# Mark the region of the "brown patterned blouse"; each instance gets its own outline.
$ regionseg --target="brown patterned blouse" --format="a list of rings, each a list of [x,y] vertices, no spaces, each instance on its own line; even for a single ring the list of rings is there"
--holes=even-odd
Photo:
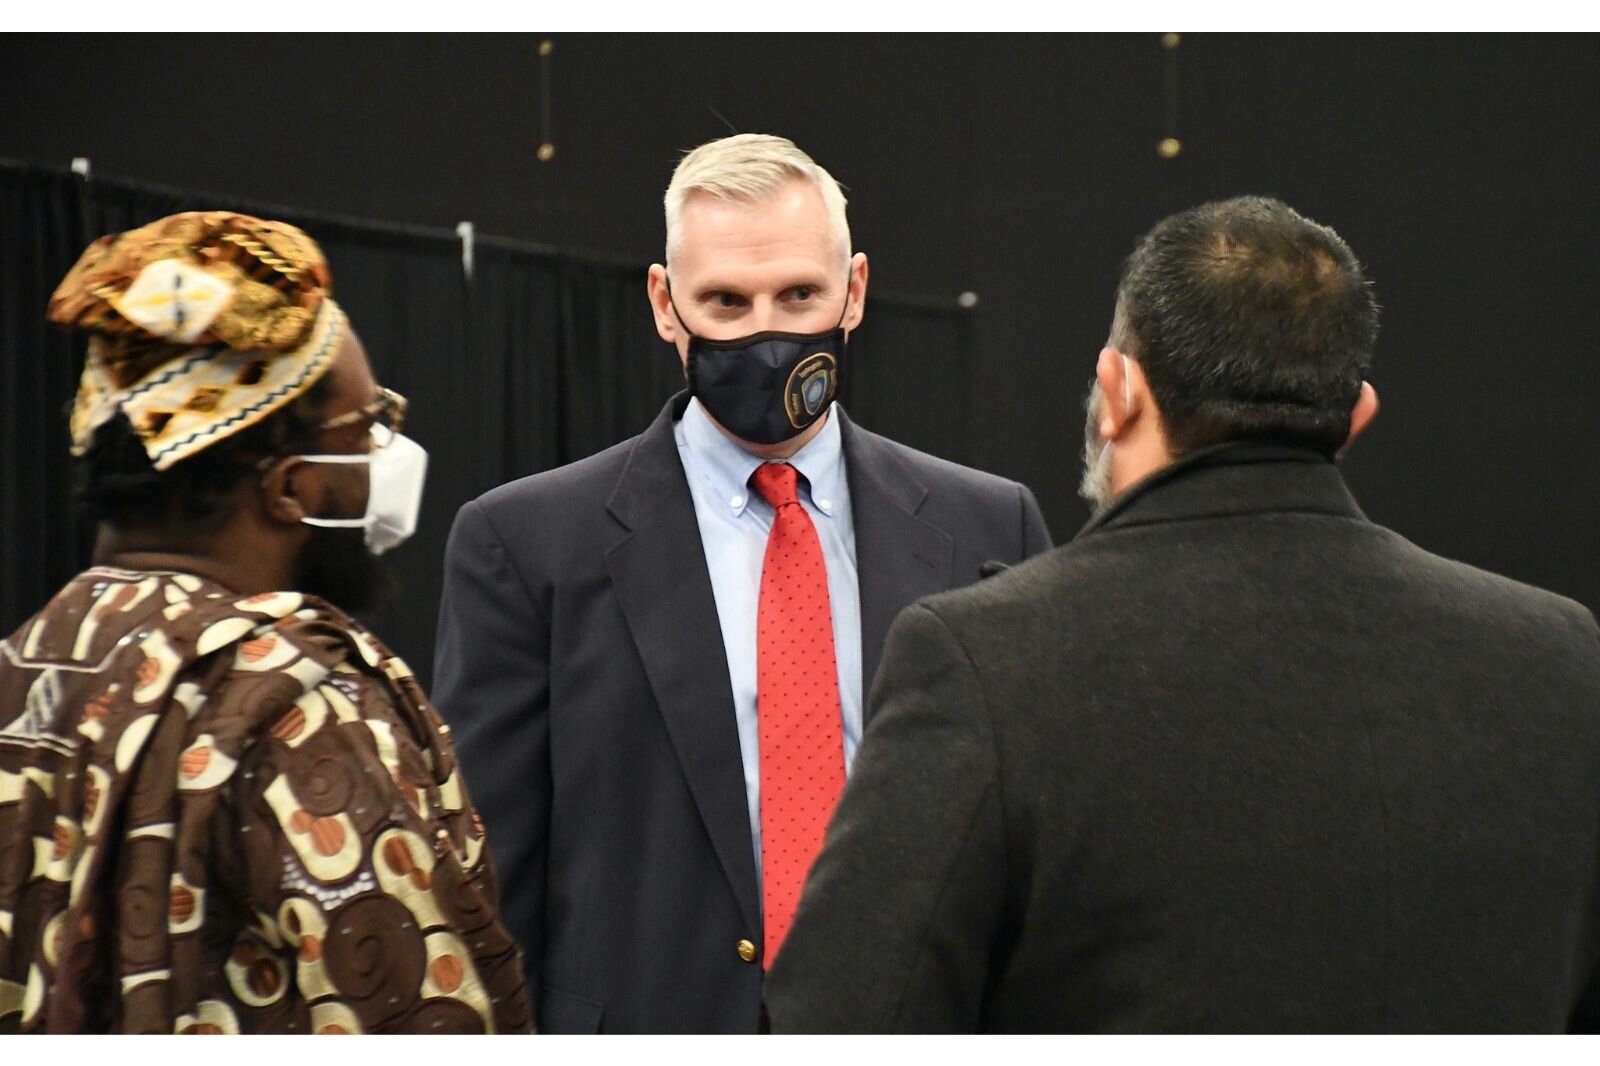
[[[532,1022],[517,948],[498,920],[496,887],[479,820],[462,784],[447,732],[406,665],[349,617],[317,599],[287,592],[241,598],[220,586],[187,574],[93,568],[78,577],[0,647],[0,1032],[528,1032]]]

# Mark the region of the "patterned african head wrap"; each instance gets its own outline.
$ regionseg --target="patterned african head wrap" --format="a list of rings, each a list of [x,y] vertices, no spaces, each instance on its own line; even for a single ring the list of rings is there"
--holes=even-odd
[[[330,297],[331,278],[319,247],[296,227],[229,212],[185,212],[121,234],[104,236],[90,245],[50,298],[48,319],[90,333],[88,355],[71,418],[72,454],[84,455],[99,427],[121,410],[139,436],[155,469],[161,470],[264,419],[306,391],[331,366],[345,327],[345,316]]]

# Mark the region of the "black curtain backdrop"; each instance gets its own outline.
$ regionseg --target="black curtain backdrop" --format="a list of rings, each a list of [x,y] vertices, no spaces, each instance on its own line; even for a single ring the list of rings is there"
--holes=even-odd
[[[1600,381],[1592,367],[1600,323],[1594,101],[1600,98],[1600,62],[1593,37],[1556,34],[553,33],[143,34],[0,34],[0,157],[65,163],[88,156],[97,173],[429,227],[381,235],[319,217],[308,227],[328,243],[340,285],[386,374],[416,378],[439,360],[461,372],[417,400],[433,449],[479,450],[446,471],[464,487],[587,452],[638,428],[676,378],[650,333],[637,267],[660,253],[662,189],[682,151],[735,128],[789,135],[847,186],[853,244],[871,257],[872,292],[847,401],[864,423],[933,453],[1027,482],[1060,540],[1087,517],[1076,491],[1083,391],[1108,328],[1121,259],[1162,215],[1212,198],[1269,194],[1338,229],[1367,266],[1384,309],[1374,373],[1383,413],[1346,459],[1345,474],[1367,514],[1428,549],[1599,605]],[[128,186],[87,205],[69,186],[36,188],[39,215],[18,216],[18,189],[5,186],[4,279],[26,302],[4,318],[9,360],[52,351],[35,317],[52,278],[30,298],[17,274],[76,210],[88,216],[81,238],[197,200]],[[5,563],[4,588],[40,581],[38,558],[69,551],[73,531],[34,505],[64,460],[30,422],[3,428],[28,461],[9,451],[3,536],[36,545]],[[481,240],[471,287],[453,270],[456,221],[548,247],[609,249],[621,262]],[[61,358],[0,368],[0,387],[25,389],[41,410],[67,394]],[[420,307],[399,302],[430,261],[470,306],[452,311],[446,288],[429,288]],[[886,299],[889,290],[942,294],[931,307]],[[464,411],[444,404],[477,388],[487,395]],[[982,298],[969,312],[953,309],[963,290]],[[504,371],[490,381],[467,375],[487,363]],[[1156,151],[1167,136],[1182,139],[1177,156]],[[292,72],[292,95],[279,78],[239,73]]]
[[[56,284],[91,240],[181,210],[234,209],[299,225],[321,243],[333,271],[335,296],[349,314],[380,380],[411,399],[408,432],[430,450],[430,468],[419,527],[413,539],[390,554],[404,590],[396,607],[371,620],[378,632],[428,681],[445,541],[455,512],[466,501],[501,482],[582,458],[642,430],[683,380],[676,354],[656,336],[644,293],[645,262],[477,236],[468,275],[460,239],[448,230],[358,220],[127,181],[81,178],[68,170],[0,161],[0,560],[0,630],[11,632],[87,562],[92,531],[76,528],[71,516],[67,411],[82,364],[84,341],[45,322],[45,305]],[[970,315],[953,302],[872,292],[869,316],[852,339],[843,400],[853,413],[883,432],[958,459],[972,446]]]
[[[62,578],[77,570],[80,534],[70,517],[68,503],[69,464],[66,404],[73,394],[81,364],[81,344],[46,323],[43,312],[51,291],[86,243],[79,238],[86,229],[81,192],[72,182],[39,170],[10,168],[0,171],[0,561],[0,628],[8,633],[51,595]]]

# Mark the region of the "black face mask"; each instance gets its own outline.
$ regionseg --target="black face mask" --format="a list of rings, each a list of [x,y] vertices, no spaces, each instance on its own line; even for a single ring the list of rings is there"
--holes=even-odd
[[[716,421],[736,437],[758,444],[776,444],[792,439],[821,418],[836,397],[841,381],[846,342],[842,325],[845,309],[834,329],[814,334],[768,331],[717,342],[699,337],[686,327],[673,302],[673,312],[689,337],[686,371],[691,395],[699,399]]]

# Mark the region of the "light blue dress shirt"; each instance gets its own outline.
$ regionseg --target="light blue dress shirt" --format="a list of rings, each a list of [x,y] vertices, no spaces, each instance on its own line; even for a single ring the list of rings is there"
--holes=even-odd
[[[728,665],[741,751],[758,885],[761,867],[760,829],[759,736],[757,709],[757,617],[763,560],[776,511],[747,482],[763,460],[742,450],[716,427],[697,400],[691,400],[674,430],[679,455],[687,475],[714,594]],[[799,471],[798,497],[817,530],[825,560],[838,675],[845,768],[849,772],[862,731],[862,668],[860,604],[853,523],[839,421],[831,411],[823,430],[788,460]]]

